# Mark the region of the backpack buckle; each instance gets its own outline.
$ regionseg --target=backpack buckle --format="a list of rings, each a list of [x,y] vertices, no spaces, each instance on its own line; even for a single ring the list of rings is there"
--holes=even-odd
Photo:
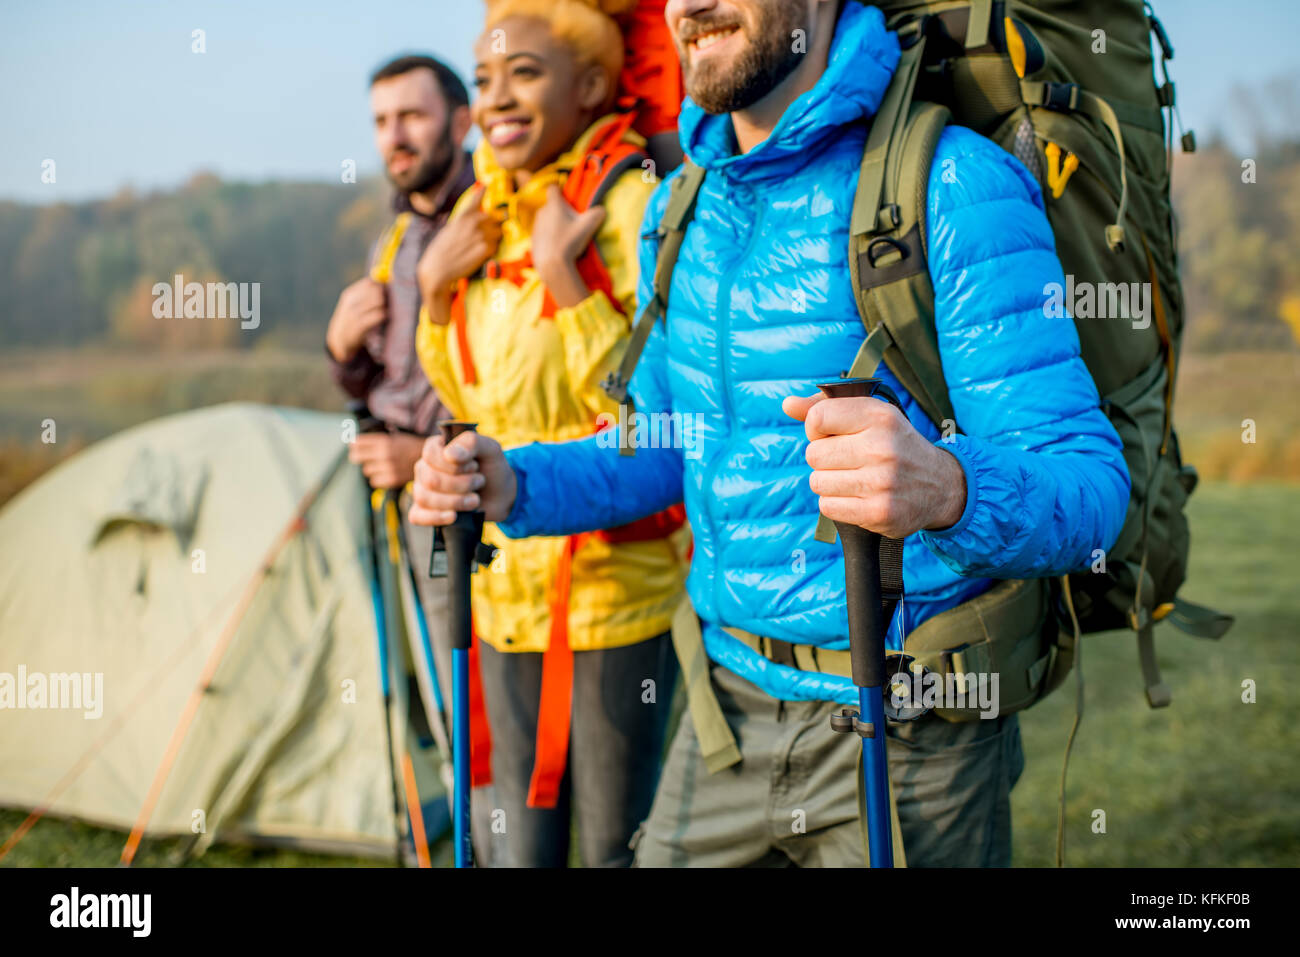
[[[1068,112],[1077,110],[1079,95],[1079,85],[1071,83],[1048,82],[1043,84],[1042,107],[1060,112]]]
[[[883,205],[878,211],[877,216],[876,232],[886,232],[899,227],[902,221],[901,211],[898,204]]]
[[[895,29],[902,50],[909,50],[924,38],[930,18],[929,14],[918,17],[911,17],[898,24]]]
[[[610,399],[622,405],[627,399],[628,385],[620,371],[611,371],[600,383],[602,389]]]

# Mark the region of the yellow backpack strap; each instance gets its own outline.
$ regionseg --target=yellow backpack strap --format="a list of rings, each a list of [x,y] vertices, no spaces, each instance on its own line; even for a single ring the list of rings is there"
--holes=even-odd
[[[679,662],[687,694],[689,714],[694,725],[702,756],[710,775],[740,762],[741,756],[735,737],[725,719],[710,680],[709,660],[704,647],[700,623],[688,597],[682,599],[672,623],[672,639]]]
[[[378,252],[370,271],[371,280],[386,285],[392,278],[392,267],[410,221],[411,213],[406,212],[399,215],[389,227],[381,239]]]

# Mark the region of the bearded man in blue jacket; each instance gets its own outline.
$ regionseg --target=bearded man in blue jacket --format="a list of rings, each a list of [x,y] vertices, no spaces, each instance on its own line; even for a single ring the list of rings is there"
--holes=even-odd
[[[692,721],[683,721],[668,753],[653,811],[636,839],[639,865],[861,865],[866,863],[856,807],[858,736],[830,732],[829,715],[858,696],[848,676],[798,666],[771,648],[845,649],[848,634],[841,550],[813,539],[819,514],[903,539],[906,600],[889,627],[889,648],[928,619],[989,590],[998,580],[1055,576],[1083,567],[1118,537],[1129,495],[1129,475],[1069,319],[1051,319],[1043,307],[1043,287],[1064,281],[1039,187],[1017,160],[975,132],[952,126],[940,136],[929,186],[927,224],[939,351],[961,433],[943,437],[888,369],[877,374],[900,396],[905,414],[874,398],[818,399],[815,386],[847,368],[864,338],[848,273],[849,221],[867,129],[899,61],[901,47],[876,7],[852,0],[670,0],[665,13],[678,45],[689,95],[680,120],[682,147],[707,172],[673,277],[667,321],[655,327],[630,386],[639,413],[671,412],[694,426],[675,448],[642,448],[629,458],[600,438],[503,450],[490,437],[465,434],[449,447],[432,438],[418,467],[413,522],[447,524],[457,509],[482,509],[508,536],[559,536],[624,524],[684,499],[696,543],[687,591],[702,624],[714,692],[741,758],[711,774]],[[909,866],[1007,866],[1011,859],[1010,792],[1024,765],[1016,715],[953,724],[931,715],[886,729],[899,824]],[[650,302],[667,183],[653,197],[642,234],[640,302]]]

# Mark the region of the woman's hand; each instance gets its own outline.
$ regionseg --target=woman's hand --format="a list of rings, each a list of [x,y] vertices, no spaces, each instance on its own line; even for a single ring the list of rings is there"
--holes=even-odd
[[[417,281],[431,320],[438,324],[446,324],[450,318],[450,302],[454,285],[460,280],[474,275],[497,250],[501,237],[501,225],[491,214],[481,211],[483,190],[481,186],[473,193],[473,201],[463,213],[451,219],[429,244],[417,264]]]
[[[595,206],[579,215],[568,202],[557,185],[552,185],[548,190],[547,202],[535,215],[531,238],[534,267],[559,307],[570,308],[577,305],[591,293],[576,266],[577,260],[595,237],[607,217],[604,207]]]

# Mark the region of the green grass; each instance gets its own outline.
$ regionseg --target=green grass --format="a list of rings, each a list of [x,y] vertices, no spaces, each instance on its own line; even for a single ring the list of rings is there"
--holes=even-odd
[[[1082,649],[1086,691],[1085,713],[1069,764],[1066,862],[1072,866],[1293,866],[1300,861],[1300,817],[1294,800],[1300,789],[1300,590],[1296,589],[1300,488],[1288,485],[1208,483],[1196,491],[1189,509],[1193,532],[1193,561],[1184,596],[1237,616],[1233,629],[1218,643],[1188,638],[1167,625],[1157,628],[1158,661],[1175,698],[1167,709],[1151,711],[1143,696],[1134,637],[1127,632],[1088,636]],[[1074,711],[1074,677],[1061,690],[1021,717],[1027,767],[1013,794],[1016,865],[1041,866],[1054,863],[1060,762]],[[1257,704],[1242,703],[1244,679],[1255,681]],[[1106,833],[1093,833],[1093,811],[1105,811]]]

